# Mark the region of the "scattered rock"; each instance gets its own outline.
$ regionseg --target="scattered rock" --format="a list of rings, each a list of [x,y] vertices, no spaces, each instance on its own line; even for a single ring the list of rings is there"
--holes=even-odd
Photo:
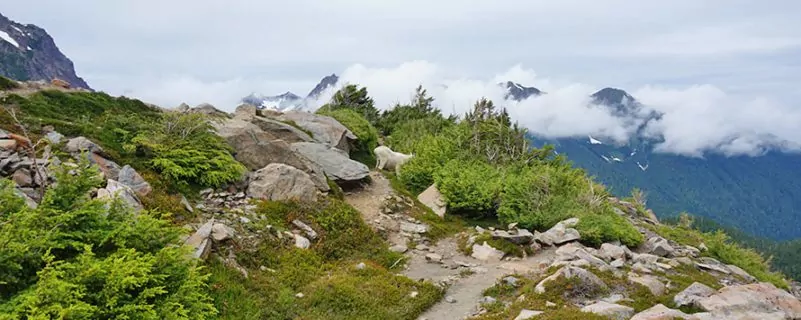
[[[307,235],[310,240],[316,240],[318,236],[318,234],[310,227],[306,224],[299,220],[296,219],[292,221],[292,224],[301,230]]]
[[[518,315],[518,316],[513,319],[516,320],[526,320],[531,319],[545,312],[540,311],[537,311],[525,309],[522,309]]]
[[[550,246],[556,245],[580,239],[580,233],[575,229],[569,227],[574,226],[580,221],[576,218],[572,218],[558,223],[553,227],[544,233],[534,233],[534,239],[543,244]]]
[[[590,305],[586,306],[581,309],[582,312],[592,313],[607,317],[612,319],[619,320],[624,320],[629,319],[633,315],[635,310],[631,307],[600,301]]]
[[[483,296],[479,302],[479,303],[484,304],[492,304],[494,303],[498,300],[490,296]]]
[[[129,187],[133,190],[138,194],[142,196],[148,195],[152,190],[151,185],[145,180],[141,176],[138,172],[129,165],[125,165],[119,172],[119,182]]]
[[[369,176],[369,169],[366,165],[350,159],[348,155],[336,149],[323,144],[306,142],[298,142],[291,144],[292,150],[298,153],[319,166],[328,177],[336,181],[356,181],[361,180]]]
[[[4,139],[0,140],[0,150],[14,150],[17,148],[17,144],[16,140],[9,140]]]
[[[457,302],[455,298],[451,296],[446,296],[445,299],[446,302],[451,303],[455,303]]]
[[[12,176],[12,180],[20,187],[31,187],[34,181],[29,170],[24,168],[19,168],[21,169],[16,170]]]
[[[731,272],[726,266],[715,259],[707,257],[698,258],[699,262],[695,262],[696,266],[697,266],[703,269],[715,271],[727,275],[731,273]]]
[[[651,253],[657,256],[664,257],[669,257],[674,256],[675,250],[669,243],[668,240],[661,237],[651,237],[648,241],[647,245]]]
[[[433,184],[420,194],[417,198],[421,203],[429,208],[437,215],[443,219],[446,212],[446,205],[441,194],[438,190],[434,184]]]
[[[657,304],[651,308],[641,312],[633,316],[630,320],[671,320],[675,319],[696,320],[698,319],[698,317],[691,315],[686,314],[681,311],[668,308],[662,304]]]
[[[534,235],[529,231],[525,229],[514,229],[516,230],[509,231],[497,230],[492,232],[491,234],[493,238],[504,239],[513,243],[520,245],[526,244],[530,242],[534,239]]]
[[[144,208],[142,204],[132,189],[114,180],[109,179],[105,188],[97,190],[97,199],[121,199],[123,204],[131,208],[136,212],[143,210]]]
[[[432,253],[430,253],[425,255],[425,259],[428,261],[436,263],[441,263],[442,261],[442,256],[438,254]]]
[[[366,268],[366,264],[364,262],[360,262],[360,263],[356,265],[356,269],[358,270],[362,270]]]
[[[417,291],[413,291],[411,292],[410,292],[409,296],[410,298],[414,298],[418,296],[419,294],[419,292]]]
[[[248,187],[248,194],[250,197],[273,201],[299,200],[307,202],[315,200],[317,188],[307,173],[293,167],[280,163],[272,163],[254,173],[251,181]]]
[[[648,288],[651,293],[655,296],[659,296],[663,295],[666,291],[666,287],[657,277],[649,275],[643,275],[641,276],[633,273],[629,273],[628,278],[628,282],[639,284],[644,286]]]
[[[757,279],[756,278],[752,276],[744,270],[739,267],[735,265],[726,265],[726,268],[731,271],[731,273],[742,278],[745,282],[752,283],[757,281]]]
[[[578,278],[582,286],[586,287],[588,291],[600,291],[609,287],[597,276],[591,272],[581,268],[569,266],[567,266],[560,269],[555,273],[539,282],[535,288],[535,292],[540,294],[545,292],[545,285],[549,282],[553,281],[562,276],[569,279],[572,278]]]
[[[185,241],[185,244],[193,248],[193,252],[192,255],[194,258],[205,259],[208,255],[211,249],[211,242],[210,238],[212,231],[214,223],[214,219],[208,221],[204,224],[193,234]]]
[[[65,151],[72,154],[78,154],[85,151],[92,153],[104,154],[103,149],[95,143],[84,137],[80,136],[80,137],[73,138],[68,140],[64,148]]]
[[[181,203],[187,211],[191,213],[194,212],[194,209],[185,196],[182,195],[181,198]]]
[[[411,223],[412,222],[401,221],[400,223],[400,227],[401,231],[409,233],[413,233],[420,234],[428,232],[429,227],[425,224]]]
[[[475,244],[472,247],[472,252],[471,256],[479,260],[486,261],[500,261],[505,254],[503,252],[492,247],[485,242],[481,245]]]
[[[233,238],[235,232],[232,228],[221,223],[218,222],[213,224],[212,228],[211,237],[216,241],[222,241]]]
[[[55,131],[49,131],[45,136],[45,138],[51,142],[51,143],[56,144],[60,143],[65,137],[65,136]]]
[[[303,298],[304,296],[304,294],[302,293],[298,293],[294,296],[297,298]]]
[[[295,247],[302,249],[307,249],[311,246],[311,242],[306,238],[302,236],[295,234],[294,235]]]
[[[604,259],[608,261],[617,260],[624,260],[626,256],[625,250],[619,246],[608,243],[605,243],[601,245],[599,252],[599,256]]]
[[[400,244],[398,245],[394,245],[389,248],[390,251],[398,253],[404,253],[408,251],[408,247],[405,245]]]
[[[684,290],[679,293],[675,296],[673,300],[677,307],[689,306],[697,306],[697,302],[712,295],[716,293],[715,290],[701,283],[695,282]]]
[[[518,281],[519,281],[516,277],[512,276],[507,276],[502,279],[505,284],[515,287],[518,285]]]
[[[612,261],[610,264],[611,267],[616,268],[623,268],[621,267],[625,266],[625,261],[621,259],[619,259]]]

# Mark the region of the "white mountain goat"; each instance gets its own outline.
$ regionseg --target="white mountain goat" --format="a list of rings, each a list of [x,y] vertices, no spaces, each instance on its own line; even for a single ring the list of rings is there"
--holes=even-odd
[[[379,146],[374,149],[374,153],[377,159],[377,163],[376,168],[379,170],[387,169],[391,170],[395,170],[398,175],[400,166],[413,157],[414,155],[409,155],[393,151],[389,148],[385,146]]]

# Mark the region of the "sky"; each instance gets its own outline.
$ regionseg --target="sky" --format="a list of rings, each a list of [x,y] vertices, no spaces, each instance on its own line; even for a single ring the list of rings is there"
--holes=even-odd
[[[167,107],[208,102],[225,110],[233,110],[241,97],[253,92],[271,95],[291,91],[305,96],[324,75],[338,73],[345,81],[367,86],[380,109],[407,100],[416,85],[425,84],[445,112],[461,112],[482,96],[501,99],[496,82],[510,80],[549,92],[542,97],[508,105],[512,115],[533,132],[552,137],[592,135],[624,143],[632,133],[631,125],[600,108],[587,107],[589,93],[607,86],[625,89],[648,107],[666,114],[661,121],[647,125],[650,134],[665,137],[661,151],[694,156],[710,151],[728,154],[757,155],[769,148],[801,150],[801,89],[801,20],[797,19],[801,2],[789,0],[746,1],[742,0],[673,1],[583,0],[543,1],[408,0],[270,1],[148,0],[126,1],[77,0],[2,0],[1,12],[16,22],[36,24],[49,32],[63,52],[74,61],[77,71],[94,89],[138,98]]]

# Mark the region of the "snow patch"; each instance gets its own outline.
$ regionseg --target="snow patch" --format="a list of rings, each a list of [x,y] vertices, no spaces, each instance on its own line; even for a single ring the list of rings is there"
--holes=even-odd
[[[588,136],[589,138],[589,142],[592,144],[602,144],[602,142],[593,138],[592,136]]]
[[[630,157],[635,155],[636,154],[636,150],[635,150],[630,153]]]
[[[30,50],[34,50],[29,46],[27,46],[27,50],[32,51]]]
[[[3,31],[0,31],[0,38],[1,38],[7,42],[11,43],[12,44],[16,47],[18,48],[20,47],[18,43],[7,33]]]
[[[603,155],[601,155],[601,159],[602,157],[606,162],[610,162],[610,159]]]
[[[13,28],[19,32],[23,34],[24,34],[26,33],[17,27],[13,25],[11,27]]]
[[[615,157],[612,157],[612,160],[618,162],[623,162],[623,160],[619,158]]]
[[[637,163],[638,167],[643,171],[646,171],[648,169],[649,165],[647,163],[645,166],[641,165],[638,161]]]

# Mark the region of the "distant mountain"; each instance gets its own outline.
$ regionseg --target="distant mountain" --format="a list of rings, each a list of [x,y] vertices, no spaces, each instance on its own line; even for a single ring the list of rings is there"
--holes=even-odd
[[[306,98],[316,99],[326,90],[331,87],[335,86],[339,82],[339,78],[336,74],[332,74],[323,78],[309,93]]]
[[[538,96],[544,93],[537,88],[531,87],[526,87],[512,81],[508,81],[504,84],[499,85],[505,86],[507,90],[507,94],[505,95],[505,99],[510,100],[521,101],[533,96]]]
[[[52,37],[43,29],[32,24],[25,25],[15,22],[0,14],[0,75],[20,81],[39,80],[50,81],[55,78],[67,81],[74,87],[90,89],[87,83],[81,78],[76,75],[72,61],[65,56],[57,47]]]
[[[274,96],[270,96],[258,95],[254,93],[243,98],[242,97],[242,102],[262,108],[277,110],[285,110],[283,111],[294,109],[303,103],[303,98],[300,97],[291,92],[287,92],[282,94]]]
[[[801,237],[801,186],[801,170],[797,169],[801,163],[801,155],[776,152],[771,152],[759,157],[738,156],[728,157],[716,154],[707,154],[702,158],[692,158],[678,155],[654,152],[653,148],[662,138],[645,137],[640,130],[626,145],[617,145],[600,137],[589,136],[578,138],[552,139],[530,136],[535,145],[553,144],[558,153],[566,155],[570,161],[595,176],[619,196],[627,196],[634,187],[642,189],[648,194],[648,206],[662,217],[671,216],[684,211],[708,218],[723,224],[738,228],[748,233],[777,240],[793,239]],[[610,108],[613,115],[643,128],[646,122],[658,119],[661,115],[646,108],[625,91],[613,88],[605,88],[592,95],[594,103]]]

